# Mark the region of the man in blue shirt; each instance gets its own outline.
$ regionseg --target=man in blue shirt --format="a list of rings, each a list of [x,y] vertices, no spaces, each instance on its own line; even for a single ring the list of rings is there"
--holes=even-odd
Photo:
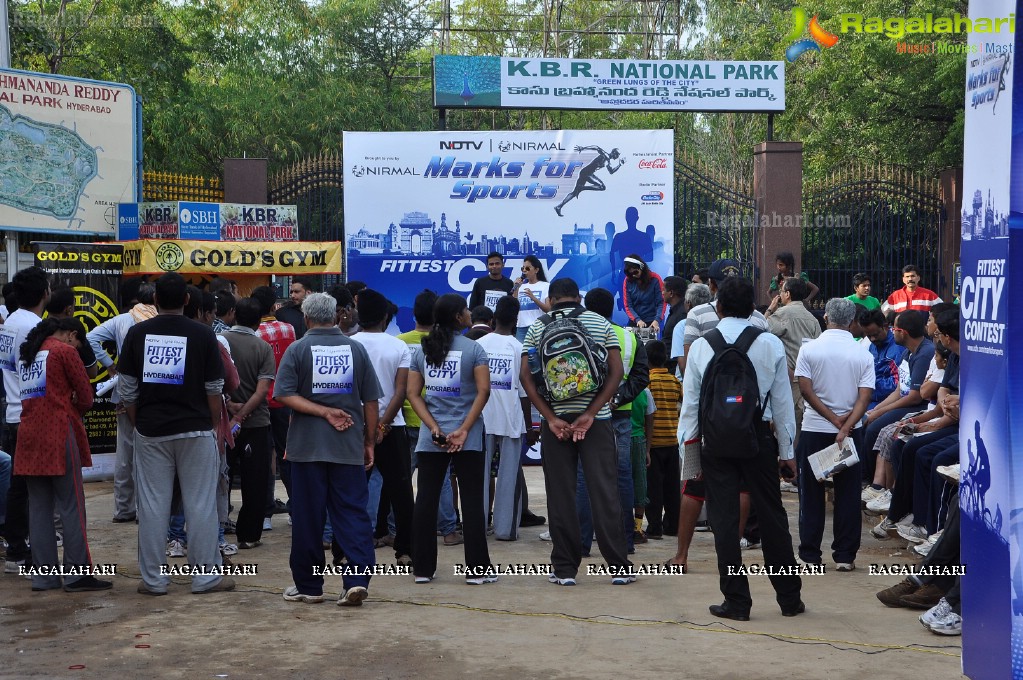
[[[899,386],[899,370],[906,348],[896,343],[893,332],[889,328],[886,318],[880,310],[865,310],[860,310],[857,320],[862,331],[869,342],[869,350],[874,360],[875,372],[875,392],[868,407],[869,411],[885,400]]]

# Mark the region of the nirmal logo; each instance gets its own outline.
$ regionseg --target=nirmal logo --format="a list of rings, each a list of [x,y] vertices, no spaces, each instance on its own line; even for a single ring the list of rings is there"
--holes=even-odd
[[[365,173],[365,166],[355,165],[352,168],[352,172],[353,176],[358,177],[362,177]]]
[[[786,50],[785,54],[787,61],[791,63],[798,59],[802,54],[808,51],[821,51],[821,47],[830,48],[837,44],[839,38],[824,29],[820,24],[816,15],[808,23],[806,11],[799,6],[792,9],[793,27],[783,40],[792,43]],[[801,38],[808,27],[810,38]]]

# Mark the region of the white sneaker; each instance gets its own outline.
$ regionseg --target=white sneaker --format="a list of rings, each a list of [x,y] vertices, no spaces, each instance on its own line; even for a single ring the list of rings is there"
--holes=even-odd
[[[61,531],[56,531],[55,533],[56,539],[56,543],[57,547],[62,547],[63,545],[63,535]]]
[[[548,577],[548,582],[563,586],[575,586],[577,581],[573,578],[559,578],[552,573]]]
[[[836,563],[836,571],[841,572],[851,572],[855,570],[855,563],[851,562],[849,563]]]
[[[321,603],[324,601],[323,595],[310,595],[299,593],[297,586],[290,586],[283,592],[283,599],[290,602]]]
[[[759,548],[760,543],[752,543],[743,536],[740,540],[740,550],[746,550]]]
[[[798,494],[798,486],[786,480],[782,480],[780,483],[780,491],[784,493],[794,493]]]
[[[869,485],[863,489],[861,493],[861,501],[865,504],[882,496],[885,490],[884,488],[876,489]]]
[[[292,516],[289,514],[287,518],[287,525],[289,526],[293,526],[293,523]]]
[[[884,489],[878,497],[866,503],[865,509],[868,514],[879,515],[888,513],[892,497],[892,492],[888,489]]]
[[[948,616],[952,611],[951,606],[943,596],[936,605],[918,617],[921,624],[928,628],[935,622]]]
[[[961,635],[962,631],[962,620],[961,616],[953,612],[949,608],[949,612],[942,618],[937,618],[927,626],[931,632],[942,635]]]
[[[343,607],[357,607],[361,606],[363,601],[368,597],[368,592],[367,588],[360,586],[355,586],[344,591],[340,596],[336,605]]]
[[[232,556],[238,553],[238,545],[233,543],[229,543],[225,542],[219,544],[219,548],[223,555],[228,556]]]
[[[499,575],[495,573],[490,573],[480,577],[466,578],[466,585],[482,585],[488,583],[496,583],[499,579]]]
[[[271,517],[265,517],[263,522],[262,529],[264,531],[269,531],[273,530],[272,521]]]
[[[890,521],[886,515],[876,526],[871,529],[871,535],[880,540],[886,540],[890,537],[888,531],[894,527],[894,523]]]
[[[167,557],[180,558],[187,556],[187,547],[179,540],[175,539],[167,542],[166,553]]]
[[[625,585],[636,582],[637,578],[636,574],[627,574],[625,575],[618,575],[613,577],[611,581],[612,585]]]
[[[915,545],[910,548],[911,552],[920,557],[926,557],[930,551],[933,546],[933,544],[928,541],[921,542],[923,543]]]
[[[942,534],[944,529],[941,529],[932,534],[928,537],[927,542],[931,544],[931,545],[935,544]]]
[[[552,540],[550,531],[545,531],[539,534],[539,540],[544,541],[550,541]]]
[[[908,541],[919,544],[927,542],[928,534],[925,527],[913,524],[907,525],[898,524],[897,531],[899,536]]]

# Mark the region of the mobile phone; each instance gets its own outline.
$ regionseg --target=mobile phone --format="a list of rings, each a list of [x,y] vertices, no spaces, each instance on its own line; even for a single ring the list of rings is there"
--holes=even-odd
[[[434,434],[432,437],[433,442],[438,446],[443,447],[447,446],[448,444],[446,436],[442,434],[438,435]]]

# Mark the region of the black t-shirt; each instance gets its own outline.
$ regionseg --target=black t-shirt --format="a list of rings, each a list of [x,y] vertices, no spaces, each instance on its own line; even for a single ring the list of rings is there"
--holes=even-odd
[[[949,356],[944,373],[943,381],[940,387],[944,387],[954,394],[959,394],[960,370],[960,356],[952,351]]]
[[[670,360],[676,358],[669,355],[671,354],[672,337],[675,326],[686,319],[686,312],[684,303],[679,303],[672,306],[663,326],[662,338],[667,347]]]
[[[159,315],[133,326],[126,335],[118,364],[120,372],[138,380],[139,393],[137,403],[136,428],[143,436],[158,437],[213,429],[205,386],[206,382],[224,379],[224,370],[217,339],[211,328],[180,315]]]
[[[304,316],[299,306],[289,302],[275,313],[275,318],[280,321],[291,324],[295,330],[296,340],[302,338],[306,331],[306,327],[304,321]]]
[[[475,281],[471,295],[469,305],[470,310],[480,305],[485,305],[494,310],[496,306],[496,300],[493,300],[491,304],[487,303],[486,291],[496,291],[506,295],[511,292],[514,286],[513,281],[505,276],[496,281],[488,275]]]

